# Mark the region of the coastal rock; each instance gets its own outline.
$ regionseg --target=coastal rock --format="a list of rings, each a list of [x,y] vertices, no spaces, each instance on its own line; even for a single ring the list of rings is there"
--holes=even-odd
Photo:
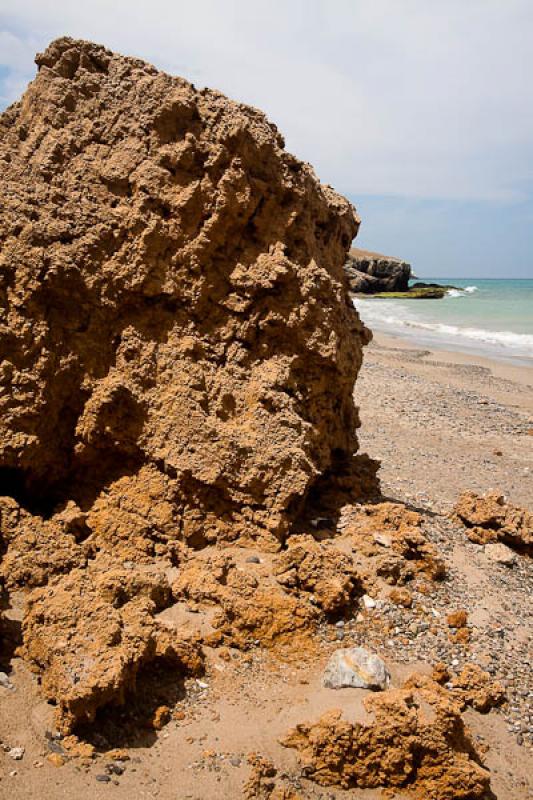
[[[40,675],[42,690],[46,698],[57,703],[56,724],[59,731],[69,733],[84,723],[92,723],[98,709],[109,704],[123,704],[129,692],[135,692],[137,676],[142,668],[159,660],[175,665],[176,676],[199,672],[202,666],[201,654],[195,641],[170,632],[155,619],[155,614],[171,602],[171,591],[163,574],[154,571],[118,569],[111,565],[93,564],[85,570],[74,570],[68,575],[52,580],[46,588],[35,589],[29,597],[23,625],[23,644],[21,653],[34,671]]]
[[[466,534],[470,540],[478,544],[487,544],[500,541],[516,550],[530,554],[533,552],[533,514],[526,509],[518,507],[506,502],[504,496],[497,492],[491,491],[482,496],[467,491],[460,496],[453,510],[453,517],[464,525],[466,529]]]
[[[327,688],[336,689],[347,687],[377,690],[383,690],[387,688],[390,682],[390,674],[384,662],[376,655],[361,647],[352,647],[354,648],[339,649],[334,652],[327,665],[323,677],[323,685]]]
[[[347,606],[350,602],[359,586],[359,579],[351,558],[331,544],[315,542],[311,536],[290,536],[287,549],[275,559],[274,570],[278,582],[287,589],[296,593],[309,592],[313,594],[318,605],[328,613],[336,612]]]
[[[62,37],[37,56],[38,74],[21,99],[0,116],[1,193],[0,236],[1,383],[5,400],[0,420],[0,472],[2,491],[31,512],[48,517],[71,501],[86,513],[94,528],[104,531],[116,525],[112,491],[106,517],[108,489],[127,495],[129,540],[155,538],[146,548],[177,536],[197,546],[216,539],[257,538],[278,546],[320,475],[350,462],[356,447],[357,412],[351,395],[368,335],[349,299],[343,265],[359,220],[348,202],[317,180],[311,168],[286,152],[279,132],[259,111],[165,74],[137,59],[119,56],[95,44]],[[161,509],[161,518],[146,530],[143,487],[150,482],[150,508]]]
[[[385,256],[381,254],[356,248],[350,248],[345,265],[345,269],[348,279],[351,292],[358,293],[373,294],[384,291],[407,291],[410,277],[411,277],[411,265],[398,258]]]
[[[486,797],[489,786],[489,772],[484,769],[464,726],[458,703],[450,693],[429,679],[422,688],[390,689],[382,694],[365,698],[365,706],[375,719],[370,723],[350,722],[344,719],[340,710],[329,711],[316,722],[299,724],[281,741],[282,745],[297,750],[302,769],[309,778],[322,786],[339,786],[345,789],[356,787],[367,789],[386,788],[399,790],[405,787],[415,797],[436,800],[481,800]]]

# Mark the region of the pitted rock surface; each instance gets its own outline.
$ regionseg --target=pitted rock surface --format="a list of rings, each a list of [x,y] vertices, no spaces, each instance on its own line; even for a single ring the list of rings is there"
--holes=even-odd
[[[217,539],[262,538],[276,548],[320,475],[349,461],[356,449],[357,413],[351,396],[367,334],[348,298],[342,264],[359,223],[352,206],[329,187],[320,185],[311,168],[284,151],[282,136],[261,112],[163,73],[138,59],[122,57],[91,43],[62,38],[37,57],[38,73],[23,97],[0,117],[0,312],[0,472],[2,492],[44,516],[75,502],[102,539],[126,540],[146,553],[159,542],[178,537],[196,547]],[[119,509],[115,497],[127,498]]]

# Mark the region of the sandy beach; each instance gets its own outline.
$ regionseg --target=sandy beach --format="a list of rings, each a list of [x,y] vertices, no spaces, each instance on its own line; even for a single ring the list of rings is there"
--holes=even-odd
[[[416,348],[401,339],[374,333],[374,339],[365,351],[363,368],[356,385],[356,400],[359,405],[362,425],[359,434],[361,449],[382,462],[380,473],[384,493],[393,497],[445,512],[455,501],[459,493],[467,488],[480,493],[495,488],[507,495],[512,502],[531,507],[533,491],[533,368],[454,352]]]

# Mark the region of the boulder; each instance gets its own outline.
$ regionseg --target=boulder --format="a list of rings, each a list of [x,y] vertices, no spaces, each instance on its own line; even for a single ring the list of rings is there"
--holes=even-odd
[[[0,419],[0,485],[25,508],[47,517],[70,502],[87,514],[87,523],[127,539],[177,536],[198,546],[217,539],[262,538],[277,546],[317,481],[328,471],[350,463],[357,446],[353,387],[368,334],[349,300],[343,265],[360,220],[349,202],[318,181],[311,167],[286,152],[282,136],[260,111],[161,72],[137,59],[120,56],[92,43],[62,37],[37,56],[38,73],[23,97],[0,116],[0,313],[1,387],[6,399]],[[126,498],[119,512],[116,498]]]

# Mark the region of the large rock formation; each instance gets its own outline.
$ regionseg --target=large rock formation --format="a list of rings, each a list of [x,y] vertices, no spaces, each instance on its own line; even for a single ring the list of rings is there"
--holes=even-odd
[[[258,581],[218,547],[254,543],[262,551],[280,551],[295,522],[344,490],[373,483],[377,464],[355,456],[358,419],[352,393],[367,333],[351,303],[342,264],[359,223],[350,203],[319,183],[311,168],[285,152],[279,132],[260,112],[160,72],[139,60],[118,56],[95,44],[60,38],[37,58],[38,74],[22,99],[0,116],[0,578],[9,593],[30,588],[19,651],[39,677],[44,695],[57,704],[57,726],[66,733],[95,720],[102,706],[123,702],[143,672],[157,672],[156,661],[171,665],[179,678],[202,669],[201,635],[187,636],[180,621],[188,603],[219,608],[208,641],[247,647],[251,641],[270,644],[311,631],[324,614],[336,613],[354,600],[360,585],[351,558],[302,534],[275,563],[275,572]]]
[[[356,248],[351,248],[348,254],[345,267],[349,282],[351,292],[373,294],[385,291],[407,291],[411,274],[411,265],[399,258],[387,256],[377,253]]]
[[[0,119],[0,305],[2,316],[0,331],[0,493],[12,496],[32,512],[47,516],[72,501],[86,517],[82,523],[105,539],[179,538],[198,546],[215,539],[262,535],[274,543],[282,538],[320,475],[349,461],[356,449],[357,413],[351,396],[367,334],[349,300],[342,266],[359,222],[349,202],[318,182],[311,168],[285,152],[279,131],[260,112],[161,72],[139,60],[118,56],[95,44],[62,38],[37,57],[38,75],[23,96]]]

